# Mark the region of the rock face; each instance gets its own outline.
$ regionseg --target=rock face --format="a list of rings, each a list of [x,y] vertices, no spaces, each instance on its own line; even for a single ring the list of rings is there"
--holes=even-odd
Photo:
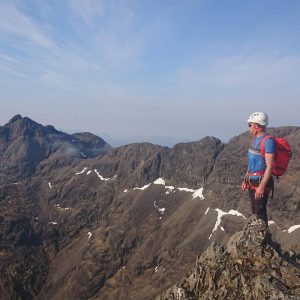
[[[16,115],[6,124],[0,127],[0,153],[1,157],[0,164],[1,171],[0,176],[0,182],[4,182],[10,180],[18,181],[32,175],[35,171],[39,163],[48,158],[53,154],[56,153],[57,158],[63,159],[64,157],[68,157],[68,164],[81,158],[93,157],[107,151],[110,147],[104,140],[89,133],[80,133],[71,135],[58,131],[52,126],[44,126],[26,117],[23,118],[21,115]]]
[[[233,138],[227,145],[213,137],[206,137],[199,141],[179,144],[171,148],[146,143],[132,144],[112,149],[100,138],[88,133],[83,133],[71,135],[58,131],[52,126],[45,126],[17,115],[0,129],[0,299],[129,299],[153,299],[183,277],[193,266],[195,257],[204,251],[214,242],[226,244],[231,236],[242,229],[244,217],[249,215],[250,208],[246,194],[241,191],[240,186],[246,165],[246,153],[250,137],[245,133]],[[273,129],[275,134],[287,137],[293,148],[293,158],[286,175],[276,182],[275,195],[268,205],[269,218],[275,222],[270,228],[274,237],[287,249],[293,249],[299,253],[300,229],[289,230],[292,225],[300,224],[300,191],[299,187],[300,173],[300,128],[295,127]]]
[[[178,299],[182,300],[211,299],[300,299],[300,278],[299,274],[300,264],[300,259],[293,253],[282,253],[278,245],[275,244],[267,233],[265,226],[253,216],[245,225],[242,231],[235,234],[231,237],[225,247],[213,243],[203,254],[198,257],[195,267],[188,273],[185,279],[170,288],[160,296],[155,299],[160,300],[173,300]]]

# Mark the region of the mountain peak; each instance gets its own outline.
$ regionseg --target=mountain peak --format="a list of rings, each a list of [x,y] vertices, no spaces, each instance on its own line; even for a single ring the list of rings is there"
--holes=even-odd
[[[20,114],[17,114],[11,118],[8,123],[9,124],[11,124],[23,118],[22,117]]]
[[[36,170],[36,168],[42,161],[47,159],[53,154],[60,150],[53,158],[56,161],[60,159],[70,161],[90,158],[106,152],[110,147],[106,142],[99,137],[88,133],[83,134],[71,135],[57,130],[51,125],[44,126],[27,117],[23,117],[18,113],[6,124],[0,127],[0,152],[3,158],[0,162],[0,167],[2,171],[0,178],[22,178],[33,174]]]
[[[4,125],[4,127],[9,128],[10,132],[13,136],[26,135],[34,134],[37,131],[44,131],[44,126],[36,122],[28,117],[23,117],[19,114],[16,115],[10,119],[8,123]]]

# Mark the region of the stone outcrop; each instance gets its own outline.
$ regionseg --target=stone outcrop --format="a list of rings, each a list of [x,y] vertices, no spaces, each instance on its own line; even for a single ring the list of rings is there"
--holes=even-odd
[[[300,299],[299,254],[293,253],[282,253],[278,244],[274,243],[264,224],[253,216],[245,225],[242,231],[235,234],[230,238],[226,246],[224,247],[214,243],[201,255],[197,259],[196,265],[187,275],[185,279],[170,288],[156,299],[159,300],[166,300],[227,299],[296,299]]]

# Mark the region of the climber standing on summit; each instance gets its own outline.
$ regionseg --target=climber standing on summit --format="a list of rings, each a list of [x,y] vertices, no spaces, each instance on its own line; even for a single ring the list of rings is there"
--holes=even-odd
[[[266,113],[260,112],[255,112],[250,115],[247,121],[250,130],[251,138],[250,146],[248,152],[248,169],[242,185],[243,190],[248,189],[251,205],[252,213],[256,214],[257,218],[263,220],[267,228],[268,224],[267,210],[266,208],[269,195],[272,190],[273,193],[274,183],[272,175],[276,148],[276,142],[271,138],[265,138],[266,134],[266,127],[268,124],[268,117]],[[264,144],[265,156],[261,152],[261,144],[264,139]]]

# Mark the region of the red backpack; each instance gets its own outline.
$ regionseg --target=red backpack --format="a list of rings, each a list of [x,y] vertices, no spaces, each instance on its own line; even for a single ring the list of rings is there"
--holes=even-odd
[[[288,143],[285,139],[277,137],[271,137],[270,135],[266,135],[262,140],[260,146],[260,150],[263,156],[265,155],[264,143],[268,138],[272,138],[275,141],[276,145],[276,150],[274,162],[273,175],[278,177],[284,175],[287,169],[288,165],[290,159],[292,154],[290,145]]]

